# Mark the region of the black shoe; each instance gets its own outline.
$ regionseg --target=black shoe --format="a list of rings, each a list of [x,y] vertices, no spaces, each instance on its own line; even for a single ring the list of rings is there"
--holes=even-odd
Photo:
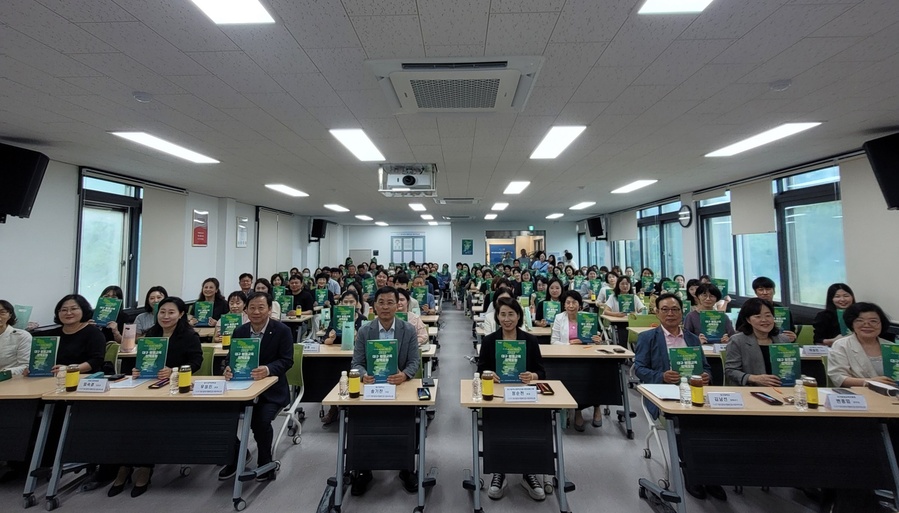
[[[417,493],[418,489],[418,478],[417,473],[411,472],[407,470],[400,471],[398,477],[402,482],[405,490],[410,493]]]
[[[705,500],[707,497],[707,495],[705,487],[701,485],[691,485],[686,487],[687,492],[694,497],[699,500]]]
[[[726,492],[721,485],[706,485],[705,490],[709,496],[710,496],[721,501],[727,501],[727,496]]]
[[[108,497],[114,497],[122,492],[127,484],[132,481],[132,476],[133,468],[129,467],[121,467],[115,480],[107,493]],[[115,483],[121,480],[121,484],[117,484]]]
[[[237,471],[237,464],[230,464],[223,467],[220,472],[218,476],[219,480],[226,480],[230,479],[234,477]]]
[[[140,475],[146,473],[147,481],[143,485],[139,485],[135,484],[134,486],[131,491],[131,497],[134,498],[138,497],[147,491],[148,488],[151,483],[151,480],[153,472],[153,468],[138,468],[135,473],[135,478],[134,476],[135,483],[143,476]]]
[[[372,482],[373,478],[371,471],[361,471],[352,479],[351,491],[351,495],[356,496],[360,496],[365,494],[370,483]]]
[[[257,475],[256,480],[258,482],[272,481],[276,479],[276,472],[274,468],[264,473]]]

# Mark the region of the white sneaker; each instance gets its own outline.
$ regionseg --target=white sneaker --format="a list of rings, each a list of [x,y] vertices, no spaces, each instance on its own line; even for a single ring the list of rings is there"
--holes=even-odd
[[[545,492],[544,492],[542,479],[539,479],[537,475],[527,474],[522,476],[521,483],[522,487],[526,489],[531,498],[537,501],[541,501],[545,500]]]
[[[503,497],[507,484],[505,477],[505,474],[499,473],[494,473],[488,491],[488,497],[493,500],[498,500]]]

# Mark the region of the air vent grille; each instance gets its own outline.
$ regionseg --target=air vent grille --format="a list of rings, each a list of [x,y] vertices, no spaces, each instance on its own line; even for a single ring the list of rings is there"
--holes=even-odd
[[[500,79],[473,79],[469,80],[455,79],[447,80],[411,80],[410,82],[418,108],[425,109],[493,109],[496,103],[496,98],[500,83]]]
[[[445,220],[449,221],[453,221],[462,220],[472,219],[472,216],[464,215],[445,215],[441,217]]]
[[[435,203],[442,205],[446,205],[463,204],[469,205],[478,204],[480,200],[479,198],[467,197],[447,197],[443,198],[434,198]]]

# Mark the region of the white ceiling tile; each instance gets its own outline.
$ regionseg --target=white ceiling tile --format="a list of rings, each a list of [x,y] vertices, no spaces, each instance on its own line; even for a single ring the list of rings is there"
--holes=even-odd
[[[113,22],[109,23],[81,23],[80,27],[157,73],[164,75],[186,75],[202,73],[202,68],[192,59],[179,50],[144,24],[139,22]]]
[[[355,91],[342,91],[338,93],[345,104],[357,119],[362,118],[384,118],[391,117],[392,113],[389,107],[382,91],[378,90],[359,90]]]
[[[93,76],[101,75],[97,71],[48,46],[40,43],[22,33],[5,26],[0,32],[0,47],[5,54],[44,72],[57,77]]]
[[[272,131],[281,130],[285,128],[283,124],[267,113],[263,109],[255,108],[249,109],[221,109],[227,114],[233,118],[243,123],[250,128],[258,132]]]
[[[419,129],[412,131],[404,130],[405,137],[409,143],[414,148],[416,146],[425,146],[440,145],[441,142],[438,129],[434,128],[435,129]]]
[[[631,67],[625,66],[605,67],[595,66],[590,72],[570,100],[574,102],[611,102],[621,94],[643,71],[643,67]]]
[[[428,57],[484,57],[485,45],[443,45],[425,46],[425,55]]]
[[[285,93],[275,94],[265,93],[267,94],[246,94],[246,98],[275,118],[301,137],[307,140],[323,140],[331,137],[326,128],[305,109],[290,95]]]
[[[27,94],[29,90],[33,89],[35,93],[41,93],[53,95],[65,95],[90,94],[90,92],[62,79],[54,77],[46,73],[4,55],[0,54],[0,75],[8,77],[12,81],[27,87],[17,91],[16,96],[23,93]]]
[[[15,29],[44,44],[64,53],[91,53],[112,52],[116,50],[53,11],[31,0],[4,0],[0,5],[0,17],[4,24]]]
[[[72,57],[109,77],[114,79],[130,87],[134,90],[149,92],[153,94],[179,94],[185,91],[167,79],[155,73],[125,54],[119,53],[105,53],[103,54],[79,54]]]
[[[565,4],[551,37],[551,42],[594,42],[611,41],[628,17],[635,5],[635,0],[568,0]]]
[[[559,15],[555,13],[515,13],[513,14],[491,14],[489,18],[489,27],[487,35],[487,55],[542,55]]]
[[[883,30],[872,36],[867,38],[848,49],[835,56],[832,60],[840,62],[867,61],[882,61],[896,54],[899,50],[896,46],[895,42],[899,31],[899,23]]]
[[[550,12],[559,12],[565,4],[565,0],[492,0],[490,7],[492,13],[527,13]]]
[[[666,99],[675,100],[705,100],[721,90],[728,85],[734,83],[755,68],[755,64],[706,64],[666,96]]]
[[[575,102],[568,102],[553,124],[556,125],[590,125],[605,109],[610,104],[607,102],[590,102],[592,103],[583,102],[579,103]]]
[[[419,0],[418,5],[421,22],[421,28],[425,45],[429,46],[442,45],[485,45],[487,41],[488,17],[490,0],[456,0],[452,1],[438,0]]]
[[[380,16],[395,15],[418,14],[416,0],[341,0],[347,12],[350,16]]]
[[[608,43],[549,43],[543,55],[546,60],[538,76],[538,85],[545,87],[579,87],[605,48]]]
[[[713,114],[723,114],[744,103],[760,96],[768,91],[768,86],[765,84],[740,84],[739,83],[729,85],[711,97],[704,101],[692,111],[698,114],[706,113]]]
[[[830,37],[828,38],[806,38],[800,41],[774,58],[761,65],[741,79],[741,82],[771,82],[776,80],[789,79],[805,71],[852,46],[861,38],[849,37],[840,38]]]
[[[373,141],[376,146],[387,159],[392,162],[403,161],[397,158],[398,155],[412,155],[412,151],[408,143],[405,138],[389,138],[387,139],[374,139]]]
[[[343,101],[334,91],[323,75],[319,73],[306,73],[302,74],[277,75],[273,77],[280,85],[286,91],[302,105],[308,107],[316,107],[339,106],[343,105]]]
[[[784,0],[754,0],[750,2],[720,1],[713,1],[678,38],[682,39],[729,39],[742,37],[773,14],[784,4]]]
[[[443,158],[442,147],[438,144],[434,145],[416,145],[410,146],[415,156],[416,160],[423,162],[442,162]]]
[[[223,26],[224,32],[262,69],[270,74],[287,74],[317,72],[315,66],[296,40],[283,25],[278,24],[270,25],[248,25]]]
[[[371,89],[378,88],[378,84],[372,73],[368,71],[364,65],[366,58],[363,48],[333,48],[329,49],[308,49],[307,53],[319,70],[323,74],[334,89],[339,91],[346,90]]]
[[[477,120],[476,114],[460,114],[459,115],[445,114],[437,117],[437,125],[441,139],[454,138],[474,138]]]
[[[305,50],[316,48],[330,48],[359,47],[360,43],[344,8],[334,0],[321,2],[316,0],[270,0],[270,4],[280,16],[293,36]]]
[[[185,0],[154,0],[150,2],[143,0],[115,0],[118,5],[125,9],[180,50],[186,52],[217,51],[231,51],[237,49],[236,45],[193,3]]]
[[[351,20],[367,56],[372,59],[383,58],[395,58],[418,57],[424,56],[424,51],[420,24],[418,15],[407,15],[403,16],[353,16]]]
[[[866,0],[859,3],[835,19],[812,34],[813,37],[837,37],[870,36],[899,22],[899,10],[893,0]]]
[[[437,130],[437,115],[429,113],[417,113],[408,115],[398,116],[396,118],[404,131],[409,135],[409,132],[412,132],[424,129],[430,129]]]
[[[250,142],[265,140],[265,137],[241,122],[232,118],[227,120],[210,120],[205,123],[222,134],[237,141]]]
[[[336,107],[310,107],[306,109],[324,126],[329,129],[339,129],[360,128],[360,124],[356,118],[348,108],[344,106],[338,106]]]
[[[667,85],[652,85],[648,86],[630,86],[610,104],[604,112],[611,114],[641,114],[662,98],[673,89],[673,86]]]
[[[391,139],[404,138],[403,131],[395,117],[382,118],[358,119],[362,127],[370,138]]]
[[[222,111],[191,94],[182,94],[178,95],[155,95],[154,99],[174,109],[183,114],[188,115],[200,121],[216,119],[228,119],[229,116]]]
[[[524,109],[521,115],[528,116],[558,116],[562,111],[575,91],[575,87],[535,87],[532,92]]]
[[[202,75],[198,76],[174,76],[169,78],[181,87],[190,92],[202,100],[218,108],[232,108],[251,107],[252,103],[219,78],[211,75]]]
[[[633,121],[633,125],[645,125],[660,126],[669,123],[696,106],[699,102],[695,100],[685,100],[673,101],[663,100],[656,103],[647,109]]]
[[[596,64],[598,66],[647,66],[657,59],[689,24],[691,17],[679,17],[633,16],[627,19]]]
[[[42,4],[73,23],[84,22],[102,22],[125,21],[133,21],[135,18],[126,11],[117,5],[114,0],[92,0],[88,2],[77,2],[69,0],[37,0]]]
[[[676,40],[632,83],[636,85],[645,85],[680,84],[703,67],[733,43],[733,40],[716,39],[712,40]]]

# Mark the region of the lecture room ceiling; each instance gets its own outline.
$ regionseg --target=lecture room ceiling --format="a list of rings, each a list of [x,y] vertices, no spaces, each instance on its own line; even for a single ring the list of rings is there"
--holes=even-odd
[[[639,15],[640,0],[261,0],[276,23],[264,25],[216,25],[189,0],[3,0],[0,4],[0,139],[44,152],[54,160],[140,177],[206,194],[356,225],[355,214],[366,214],[389,223],[422,222],[403,199],[386,198],[376,192],[377,164],[359,161],[330,135],[329,129],[362,127],[389,162],[432,162],[438,164],[438,196],[483,198],[478,205],[439,206],[430,200],[423,201],[433,216],[469,214],[480,220],[497,200],[511,203],[497,220],[534,224],[552,212],[565,212],[564,220],[577,220],[857,149],[863,141],[899,130],[899,0],[714,0],[702,14]],[[517,114],[393,114],[365,60],[440,57],[493,57],[541,55],[546,59],[525,109]],[[823,122],[817,128],[731,158],[706,158],[705,154],[784,122]],[[222,161],[214,165],[195,165],[113,137],[108,131],[149,132]],[[553,125],[587,125],[580,137],[555,160],[529,160],[531,152]],[[285,183],[310,194],[295,200],[262,187],[269,182]],[[638,178],[657,179],[657,184],[627,195],[609,192]],[[510,180],[528,180],[532,184],[519,196],[502,196]],[[132,97],[135,90],[152,94],[152,102],[140,104]],[[322,208],[330,202],[352,209],[340,215]],[[567,209],[582,200],[597,204],[579,213]],[[775,91],[771,82],[791,80],[787,90]]]

